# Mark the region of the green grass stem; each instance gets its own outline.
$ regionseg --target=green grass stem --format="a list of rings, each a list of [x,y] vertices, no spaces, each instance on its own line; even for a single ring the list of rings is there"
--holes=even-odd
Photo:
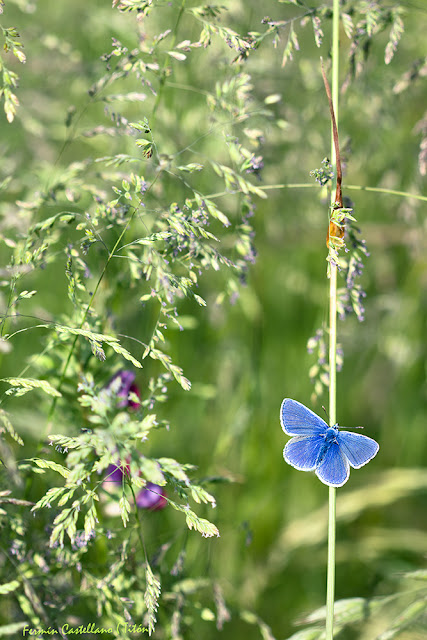
[[[326,640],[333,640],[334,605],[335,591],[335,550],[336,528],[336,489],[330,486],[329,491],[328,547],[327,581],[326,616]],[[336,423],[336,351],[337,331],[336,327],[337,307],[337,265],[332,261],[330,267],[330,291],[329,348],[329,417],[331,426]],[[339,78],[339,0],[334,0],[333,5],[332,57],[332,98],[337,126],[339,121],[338,104]],[[331,156],[336,176],[336,157],[334,141],[331,131]],[[334,190],[332,190],[332,200],[334,200]]]
[[[346,183],[345,188],[349,190],[365,191],[390,195],[399,196],[406,198],[427,202],[427,197],[420,194],[386,188],[365,186],[363,185],[352,185]],[[319,185],[313,182],[311,183],[287,183],[259,186],[258,188],[262,191],[267,191],[277,189],[290,189],[313,188],[319,189]],[[223,191],[214,193],[205,196],[211,199],[227,196],[228,197],[233,192],[227,191]]]

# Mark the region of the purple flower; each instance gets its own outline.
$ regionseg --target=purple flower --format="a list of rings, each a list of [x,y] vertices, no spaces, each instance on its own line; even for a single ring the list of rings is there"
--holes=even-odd
[[[136,503],[139,508],[153,510],[160,510],[167,506],[166,493],[164,488],[148,481],[146,487],[139,492],[136,498]]]
[[[121,383],[117,392],[117,397],[122,399],[116,405],[121,408],[127,407],[131,409],[137,409],[140,405],[136,402],[129,399],[129,393],[132,392],[140,398],[141,396],[138,386],[134,383],[135,375],[132,371],[126,370],[120,370],[112,377],[106,386],[107,389],[111,387],[112,383],[119,377]]]
[[[123,480],[124,475],[129,473],[129,467],[127,464],[125,474],[123,468],[112,464],[107,468],[106,472],[106,476],[104,482],[112,482],[117,484],[121,484]]]
[[[136,503],[139,508],[151,510],[160,510],[167,506],[166,493],[164,488],[151,482],[147,482],[146,487],[139,492],[136,497]],[[115,465],[110,465],[106,472],[107,476],[103,482],[106,483],[122,484],[125,474],[129,474],[130,470],[128,464],[125,468]]]

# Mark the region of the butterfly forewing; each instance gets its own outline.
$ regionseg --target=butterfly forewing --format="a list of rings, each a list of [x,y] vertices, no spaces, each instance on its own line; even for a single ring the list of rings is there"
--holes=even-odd
[[[366,436],[356,433],[345,431],[340,431],[338,439],[341,450],[348,460],[350,465],[354,468],[359,468],[368,463],[377,453],[379,449],[378,443],[374,440]]]
[[[291,439],[286,445],[283,452],[284,458],[287,463],[296,468],[303,471],[313,471],[316,467],[317,461],[323,446],[324,446],[324,439],[318,435],[313,436],[298,436]]]
[[[283,431],[287,434],[293,436],[306,436],[319,435],[327,430],[328,426],[326,422],[309,409],[302,404],[292,399],[287,398],[283,400],[281,407],[281,423]]]
[[[334,487],[340,487],[348,480],[350,471],[349,463],[346,457],[342,452],[338,442],[333,442],[329,444],[321,463],[316,469],[316,474],[324,484]]]

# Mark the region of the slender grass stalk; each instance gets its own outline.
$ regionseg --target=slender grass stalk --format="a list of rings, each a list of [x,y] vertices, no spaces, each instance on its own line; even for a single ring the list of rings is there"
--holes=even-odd
[[[345,188],[348,190],[352,190],[372,192],[405,197],[406,198],[427,202],[427,197],[420,194],[377,187],[373,187],[361,185],[352,185],[346,183]],[[266,185],[258,186],[258,190],[265,191],[279,189],[293,189],[312,188],[319,189],[319,185],[316,183],[282,183],[280,184]],[[229,197],[233,193],[237,193],[229,190],[209,194],[205,197],[212,199],[225,196]]]
[[[335,551],[336,529],[336,490],[333,486],[329,488],[328,550],[327,579],[326,617],[326,640],[333,640],[334,605],[335,591]],[[336,423],[336,348],[337,330],[336,326],[337,308],[337,265],[331,261],[330,268],[330,307],[329,330],[329,413],[331,426]],[[337,127],[338,127],[338,104],[339,70],[339,0],[333,0],[332,50],[332,99]],[[331,131],[331,156],[336,176],[336,156],[333,135]],[[334,197],[334,190],[332,190],[332,200]]]
[[[334,605],[335,587],[335,551],[336,529],[336,487],[329,487],[329,499],[328,522],[328,558],[327,581],[326,616],[326,640],[333,640]]]
[[[335,550],[336,528],[336,488],[329,487],[328,539],[327,585],[326,610],[326,640],[333,640],[334,601],[335,589]],[[330,424],[333,425],[336,421],[336,339],[337,333],[336,329],[337,305],[337,268],[335,264],[331,264],[330,277],[330,313],[329,336],[329,366],[330,370],[329,389],[329,410]]]

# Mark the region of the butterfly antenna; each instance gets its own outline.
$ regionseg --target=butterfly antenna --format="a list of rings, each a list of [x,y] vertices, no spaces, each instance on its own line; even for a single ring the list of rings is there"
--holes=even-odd
[[[322,408],[325,413],[327,417],[327,421],[329,425],[330,422],[329,415],[325,407],[325,406],[322,405]]]

